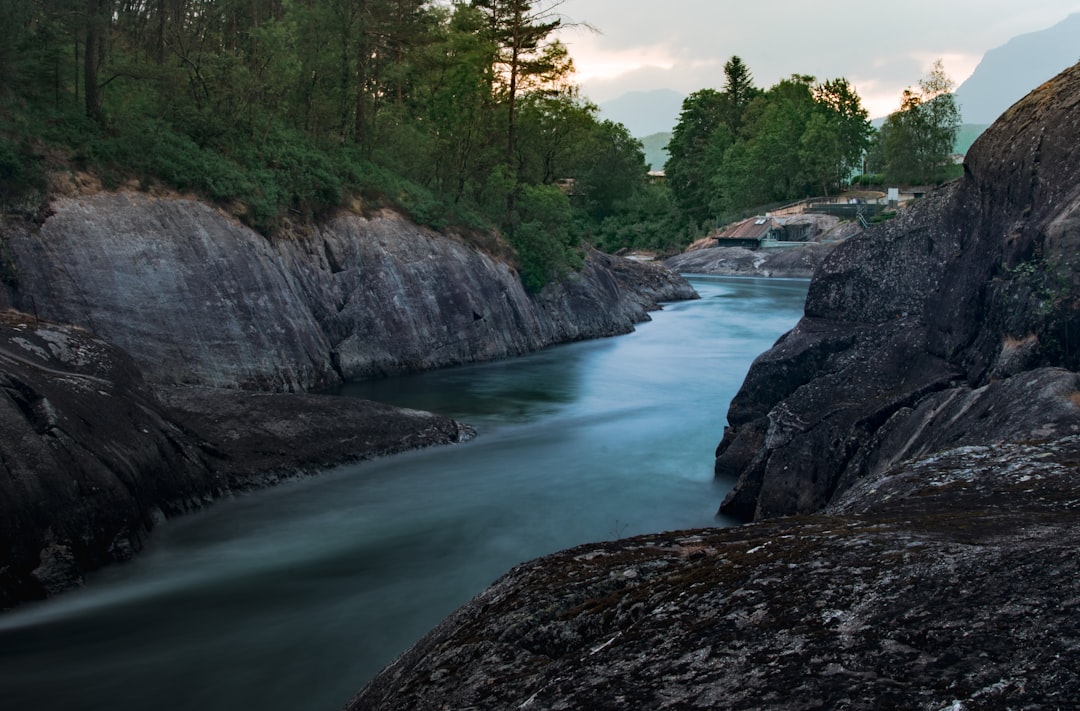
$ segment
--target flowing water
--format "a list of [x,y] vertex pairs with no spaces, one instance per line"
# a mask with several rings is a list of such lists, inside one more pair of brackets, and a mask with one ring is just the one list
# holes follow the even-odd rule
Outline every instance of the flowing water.
[[214,505],[206,510],[162,525],[136,561],[95,574],[84,589],[0,615],[0,708],[11,711],[133,710],[336,709],[387,663],[452,611],[518,562],[577,544],[649,532],[732,524],[714,515],[730,483],[712,480],[713,453],[725,423],[726,409],[753,359],[799,319],[807,282],[785,280],[693,278],[702,300],[670,304],[630,335],[557,347],[525,357],[349,386],[347,394],[449,414],[478,427],[476,440],[349,466]]

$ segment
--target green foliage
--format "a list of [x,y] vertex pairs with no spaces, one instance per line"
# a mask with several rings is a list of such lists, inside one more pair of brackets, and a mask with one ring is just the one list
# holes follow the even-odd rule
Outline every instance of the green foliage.
[[673,196],[690,221],[699,223],[707,220],[710,214],[709,207],[713,188],[710,184],[710,176],[714,171],[718,158],[735,137],[723,119],[728,110],[728,99],[722,93],[712,89],[703,89],[692,94],[684,100],[681,113],[667,148],[670,156],[665,168],[666,178]]
[[872,130],[859,97],[846,79],[835,79],[816,84],[813,76],[793,75],[764,92],[752,86],[749,71],[737,56],[724,65],[727,79],[724,92],[706,89],[688,96],[668,147],[671,156],[665,168],[672,193],[691,224],[710,225],[718,215],[739,213],[750,207],[802,198],[812,194],[827,194],[842,189],[867,148]]
[[880,129],[876,139],[880,143],[876,154],[891,182],[902,184],[941,182],[949,177],[952,155],[961,123],[960,114],[951,90],[952,84],[938,60],[927,77],[920,81],[918,89],[905,89],[900,110],[890,115]]
[[593,234],[593,242],[599,249],[609,252],[618,252],[622,250],[643,250],[669,254],[677,253],[690,244],[697,236],[697,230],[686,223],[683,215],[678,209],[667,185],[663,183],[647,184],[617,204],[611,215],[604,219]]
[[868,187],[880,188],[884,186],[886,182],[886,176],[882,173],[872,173],[868,174],[862,174],[854,176],[851,181],[852,186],[870,188]]
[[579,243],[571,231],[573,216],[570,204],[565,195],[556,187],[539,185],[520,185],[514,200],[514,209],[508,229],[508,235],[519,256],[520,262],[519,268],[523,284],[530,291],[538,291],[549,282],[561,279],[571,272],[580,269],[583,264]]
[[54,157],[54,168],[94,171],[108,187],[137,182],[198,194],[218,203],[267,235],[290,224],[320,218],[343,204],[392,205],[424,225],[455,230],[496,251],[506,248],[482,231],[499,230],[514,244],[523,277],[533,290],[581,265],[580,239],[626,209],[645,182],[641,145],[621,126],[598,120],[596,107],[579,99],[567,80],[573,65],[566,48],[551,37],[561,21],[551,4],[532,0],[490,0],[451,4],[412,0],[328,0],[315,3],[274,0],[120,3],[107,0],[0,1],[0,12],[10,23],[0,41],[0,120],[13,128],[0,135],[0,188],[43,184],[40,154]]
[[40,160],[31,150],[27,144],[11,142],[0,135],[0,209],[12,209],[24,196],[43,190],[45,182]]

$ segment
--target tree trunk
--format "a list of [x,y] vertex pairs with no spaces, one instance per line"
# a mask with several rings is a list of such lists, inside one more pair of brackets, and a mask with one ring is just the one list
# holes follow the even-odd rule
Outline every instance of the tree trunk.
[[90,118],[98,121],[102,119],[102,108],[98,73],[106,20],[104,13],[104,7],[106,0],[87,0],[87,10],[84,55],[84,81],[86,114]]

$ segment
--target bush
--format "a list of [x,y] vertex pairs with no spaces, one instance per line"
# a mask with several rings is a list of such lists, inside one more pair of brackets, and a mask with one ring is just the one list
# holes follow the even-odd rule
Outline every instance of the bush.
[[570,273],[581,269],[584,264],[579,242],[572,234],[573,214],[567,197],[555,186],[520,185],[516,192],[512,222],[509,228],[509,238],[519,256],[519,270],[523,284],[528,291],[536,292],[552,281],[557,281]]
[[870,187],[880,187],[885,185],[886,177],[884,174],[863,174],[852,177],[851,186]]

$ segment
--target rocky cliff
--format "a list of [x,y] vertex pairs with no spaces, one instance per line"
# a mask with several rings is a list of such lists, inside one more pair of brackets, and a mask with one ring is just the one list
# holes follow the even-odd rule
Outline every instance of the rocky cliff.
[[899,461],[949,444],[941,432],[947,425],[954,443],[1044,439],[1072,433],[1080,424],[1068,395],[1007,385],[1009,379],[1039,367],[1080,368],[1080,303],[1075,299],[1080,282],[1080,71],[1074,67],[1036,90],[983,135],[968,154],[964,177],[926,198],[899,217],[837,247],[821,266],[810,286],[803,320],[754,364],[728,412],[729,423],[717,452],[716,476],[737,481],[722,510],[747,519],[818,511],[858,480]]
[[836,248],[812,281],[804,320],[755,363],[729,411],[729,426],[718,451],[717,472],[739,480],[723,509],[756,521],[737,528],[660,534],[573,549],[518,567],[448,619],[385,670],[349,703],[348,709],[541,708],[999,709],[1071,707],[1080,694],[1080,567],[1077,511],[1080,501],[1080,375],[1076,373],[1080,222],[1080,64],[1047,83],[1008,112],[969,153],[965,176],[883,226]]
[[100,192],[54,199],[41,225],[12,220],[4,231],[11,305],[47,320],[81,326],[130,352],[151,382],[301,392],[333,385],[345,379],[391,374],[522,354],[559,342],[626,333],[661,301],[694,297],[693,290],[673,273],[646,265],[624,264],[595,253],[583,273],[530,298],[511,267],[454,239],[425,230],[390,212],[366,218],[351,213],[272,242],[211,207],[192,200],[126,192]]
[[272,242],[198,201],[130,192],[92,192],[56,198],[34,219],[8,214],[0,224],[0,310],[0,351],[0,609],[24,600],[43,597],[80,583],[85,572],[135,554],[156,522],[237,491],[351,460],[470,437],[469,428],[446,418],[345,398],[303,393],[352,378],[397,373],[514,355],[560,342],[627,332],[661,301],[697,297],[684,279],[662,268],[591,254],[582,273],[528,296],[511,267],[457,240],[432,233],[389,213],[367,218],[350,214]]

